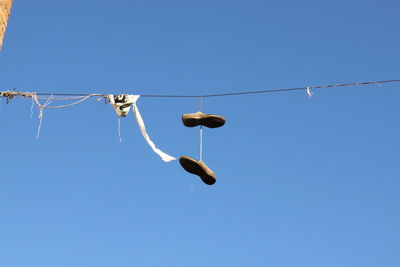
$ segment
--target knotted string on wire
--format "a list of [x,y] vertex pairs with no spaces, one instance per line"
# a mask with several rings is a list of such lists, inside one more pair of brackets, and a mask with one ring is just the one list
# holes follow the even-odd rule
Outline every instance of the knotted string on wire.
[[[25,98],[26,97],[31,97],[32,99],[31,114],[31,118],[33,115],[33,107],[36,102],[37,107],[38,105],[39,113],[38,117],[39,119],[39,124],[37,132],[36,139],[39,139],[41,131],[42,123],[44,114],[44,110],[45,108],[50,109],[59,109],[71,107],[76,105],[84,101],[93,96],[95,96],[93,94],[85,96],[71,98],[59,99],[56,100],[60,101],[64,101],[74,99],[79,99],[79,100],[70,104],[59,106],[49,106],[54,100],[54,95],[50,95],[49,97],[44,104],[40,104],[39,99],[37,95],[37,93],[24,93]],[[20,95],[20,92],[19,94],[16,95]],[[39,98],[42,99],[44,98]]]
[[38,107],[39,111],[39,116],[38,114],[39,122],[38,129],[37,131],[36,140],[38,140],[40,136],[42,124],[44,113],[43,109],[47,107],[52,101],[52,99],[55,97],[52,95],[50,96],[43,105],[40,104],[35,93],[32,93],[31,96],[33,100],[34,100]]
[[[71,107],[76,105],[90,98],[90,97],[97,96],[96,94],[90,94],[90,95],[74,98],[75,99],[81,99],[77,101],[70,104],[59,106],[47,106],[44,108],[53,109],[59,109]],[[60,100],[71,100],[69,99],[57,99]]]

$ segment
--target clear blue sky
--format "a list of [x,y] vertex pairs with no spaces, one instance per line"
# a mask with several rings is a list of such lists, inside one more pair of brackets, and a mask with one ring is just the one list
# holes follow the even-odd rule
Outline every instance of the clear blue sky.
[[[164,163],[149,149],[131,115],[122,121],[123,143],[118,140],[116,115],[110,106],[91,100],[70,109],[45,111],[41,138],[36,142],[37,117],[30,118],[30,100],[17,99],[6,105],[4,99],[0,105],[1,138],[0,205],[0,267],[13,267],[205,266],[300,267],[400,267],[400,166],[399,161],[400,137],[400,83],[343,88],[315,90],[314,99],[308,100],[304,91],[299,92],[207,99],[204,104],[205,112],[224,115],[228,121],[222,129],[205,130],[204,159],[217,175],[216,186],[206,186],[196,177],[185,172],[178,163]],[[399,2],[394,0],[318,1],[173,1],[76,1],[16,1],[0,58],[1,88],[28,91],[149,94],[153,93],[202,94],[259,89],[269,89],[400,78]],[[184,155],[198,158],[198,129],[184,128],[180,118],[183,113],[199,111],[197,99],[140,99],[138,103],[152,139],[164,151],[178,157]]]

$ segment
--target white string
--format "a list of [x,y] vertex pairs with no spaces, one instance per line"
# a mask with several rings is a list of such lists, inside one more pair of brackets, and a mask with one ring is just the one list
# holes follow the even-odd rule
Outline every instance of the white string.
[[44,108],[49,105],[52,101],[53,96],[51,95],[45,103],[44,105],[39,107],[40,112],[39,113],[39,124],[37,133],[36,138],[36,140],[38,140],[40,136],[42,123],[44,114],[43,109]]
[[[81,99],[87,96],[85,95],[83,96],[74,97],[64,98],[55,98],[52,100],[53,102],[56,101],[67,101]],[[47,98],[42,97],[38,97],[38,100],[46,100]]]
[[61,106],[54,106],[50,107],[49,105],[55,97],[52,95],[48,98],[44,105],[41,105],[38,100],[37,94],[35,93],[30,93],[31,98],[32,98],[31,117],[33,116],[33,106],[35,102],[38,107],[39,111],[38,119],[39,117],[39,124],[37,132],[36,139],[39,139],[41,131],[42,122],[44,114],[43,110],[46,108],[51,109],[58,109],[70,107],[78,104],[86,100],[91,97],[96,95],[97,96],[96,94],[91,94],[81,98],[80,100],[70,104]]
[[39,102],[35,93],[32,93],[31,97],[36,103],[38,107],[39,111],[39,116],[38,114],[39,122],[38,129],[37,131],[36,140],[38,140],[40,136],[42,124],[44,114],[43,109],[45,108],[51,103],[54,96],[52,95],[48,98],[44,105],[41,105]]
[[[200,162],[204,161],[203,160],[203,127],[204,126],[200,125]],[[203,97],[200,97],[200,112],[204,111],[203,110]]]
[[121,131],[121,124],[119,116],[117,120],[118,120],[118,129],[119,141],[122,142]]
[[99,96],[96,94],[90,94],[92,95],[88,95],[84,97],[78,101],[75,102],[67,105],[61,106],[47,106],[44,108],[53,109],[58,109],[67,108],[78,104],[84,101],[93,96]]
[[201,124],[200,129],[200,162],[204,161],[203,160],[203,127]]
[[34,99],[34,98],[32,95],[31,99],[32,97],[32,103],[30,111],[30,118],[32,118],[34,114],[34,109],[33,111],[35,102]]

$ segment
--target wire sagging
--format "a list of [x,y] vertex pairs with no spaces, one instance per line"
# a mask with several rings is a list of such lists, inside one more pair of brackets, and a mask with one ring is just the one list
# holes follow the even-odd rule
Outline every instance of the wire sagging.
[[[259,94],[280,92],[284,92],[304,90],[306,91],[310,88],[315,89],[356,86],[365,85],[375,84],[380,86],[385,83],[393,83],[400,82],[400,78],[396,80],[388,80],[376,81],[360,82],[352,83],[336,84],[328,85],[312,86],[293,88],[278,89],[260,90],[237,92],[232,92],[216,94],[196,95],[188,95],[166,94],[142,94],[141,97],[156,98],[205,98],[216,97],[233,96],[242,95]],[[61,100],[82,99],[77,103],[79,103],[91,97],[107,97],[109,94],[77,93],[40,93],[36,93],[37,96],[71,96],[75,98],[56,99]],[[30,93],[24,93],[16,91],[6,91],[4,92],[0,92],[0,97],[6,97],[8,100],[16,96],[30,97]],[[47,108],[53,108],[52,106]],[[71,104],[74,105],[75,103]]]

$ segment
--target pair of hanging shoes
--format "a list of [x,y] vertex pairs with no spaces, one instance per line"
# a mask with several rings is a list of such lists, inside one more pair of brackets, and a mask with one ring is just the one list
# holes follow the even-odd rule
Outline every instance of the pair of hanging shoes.
[[[188,172],[195,175],[199,176],[204,183],[208,185],[213,185],[216,181],[216,176],[214,172],[202,161],[198,161],[194,159],[187,156],[182,156],[179,160],[182,167]],[[225,123],[225,118],[221,116],[217,115],[210,114],[206,114],[200,111],[195,113],[184,114],[182,117],[182,121],[185,126],[188,127],[204,126],[210,128],[215,128],[222,127]]]

